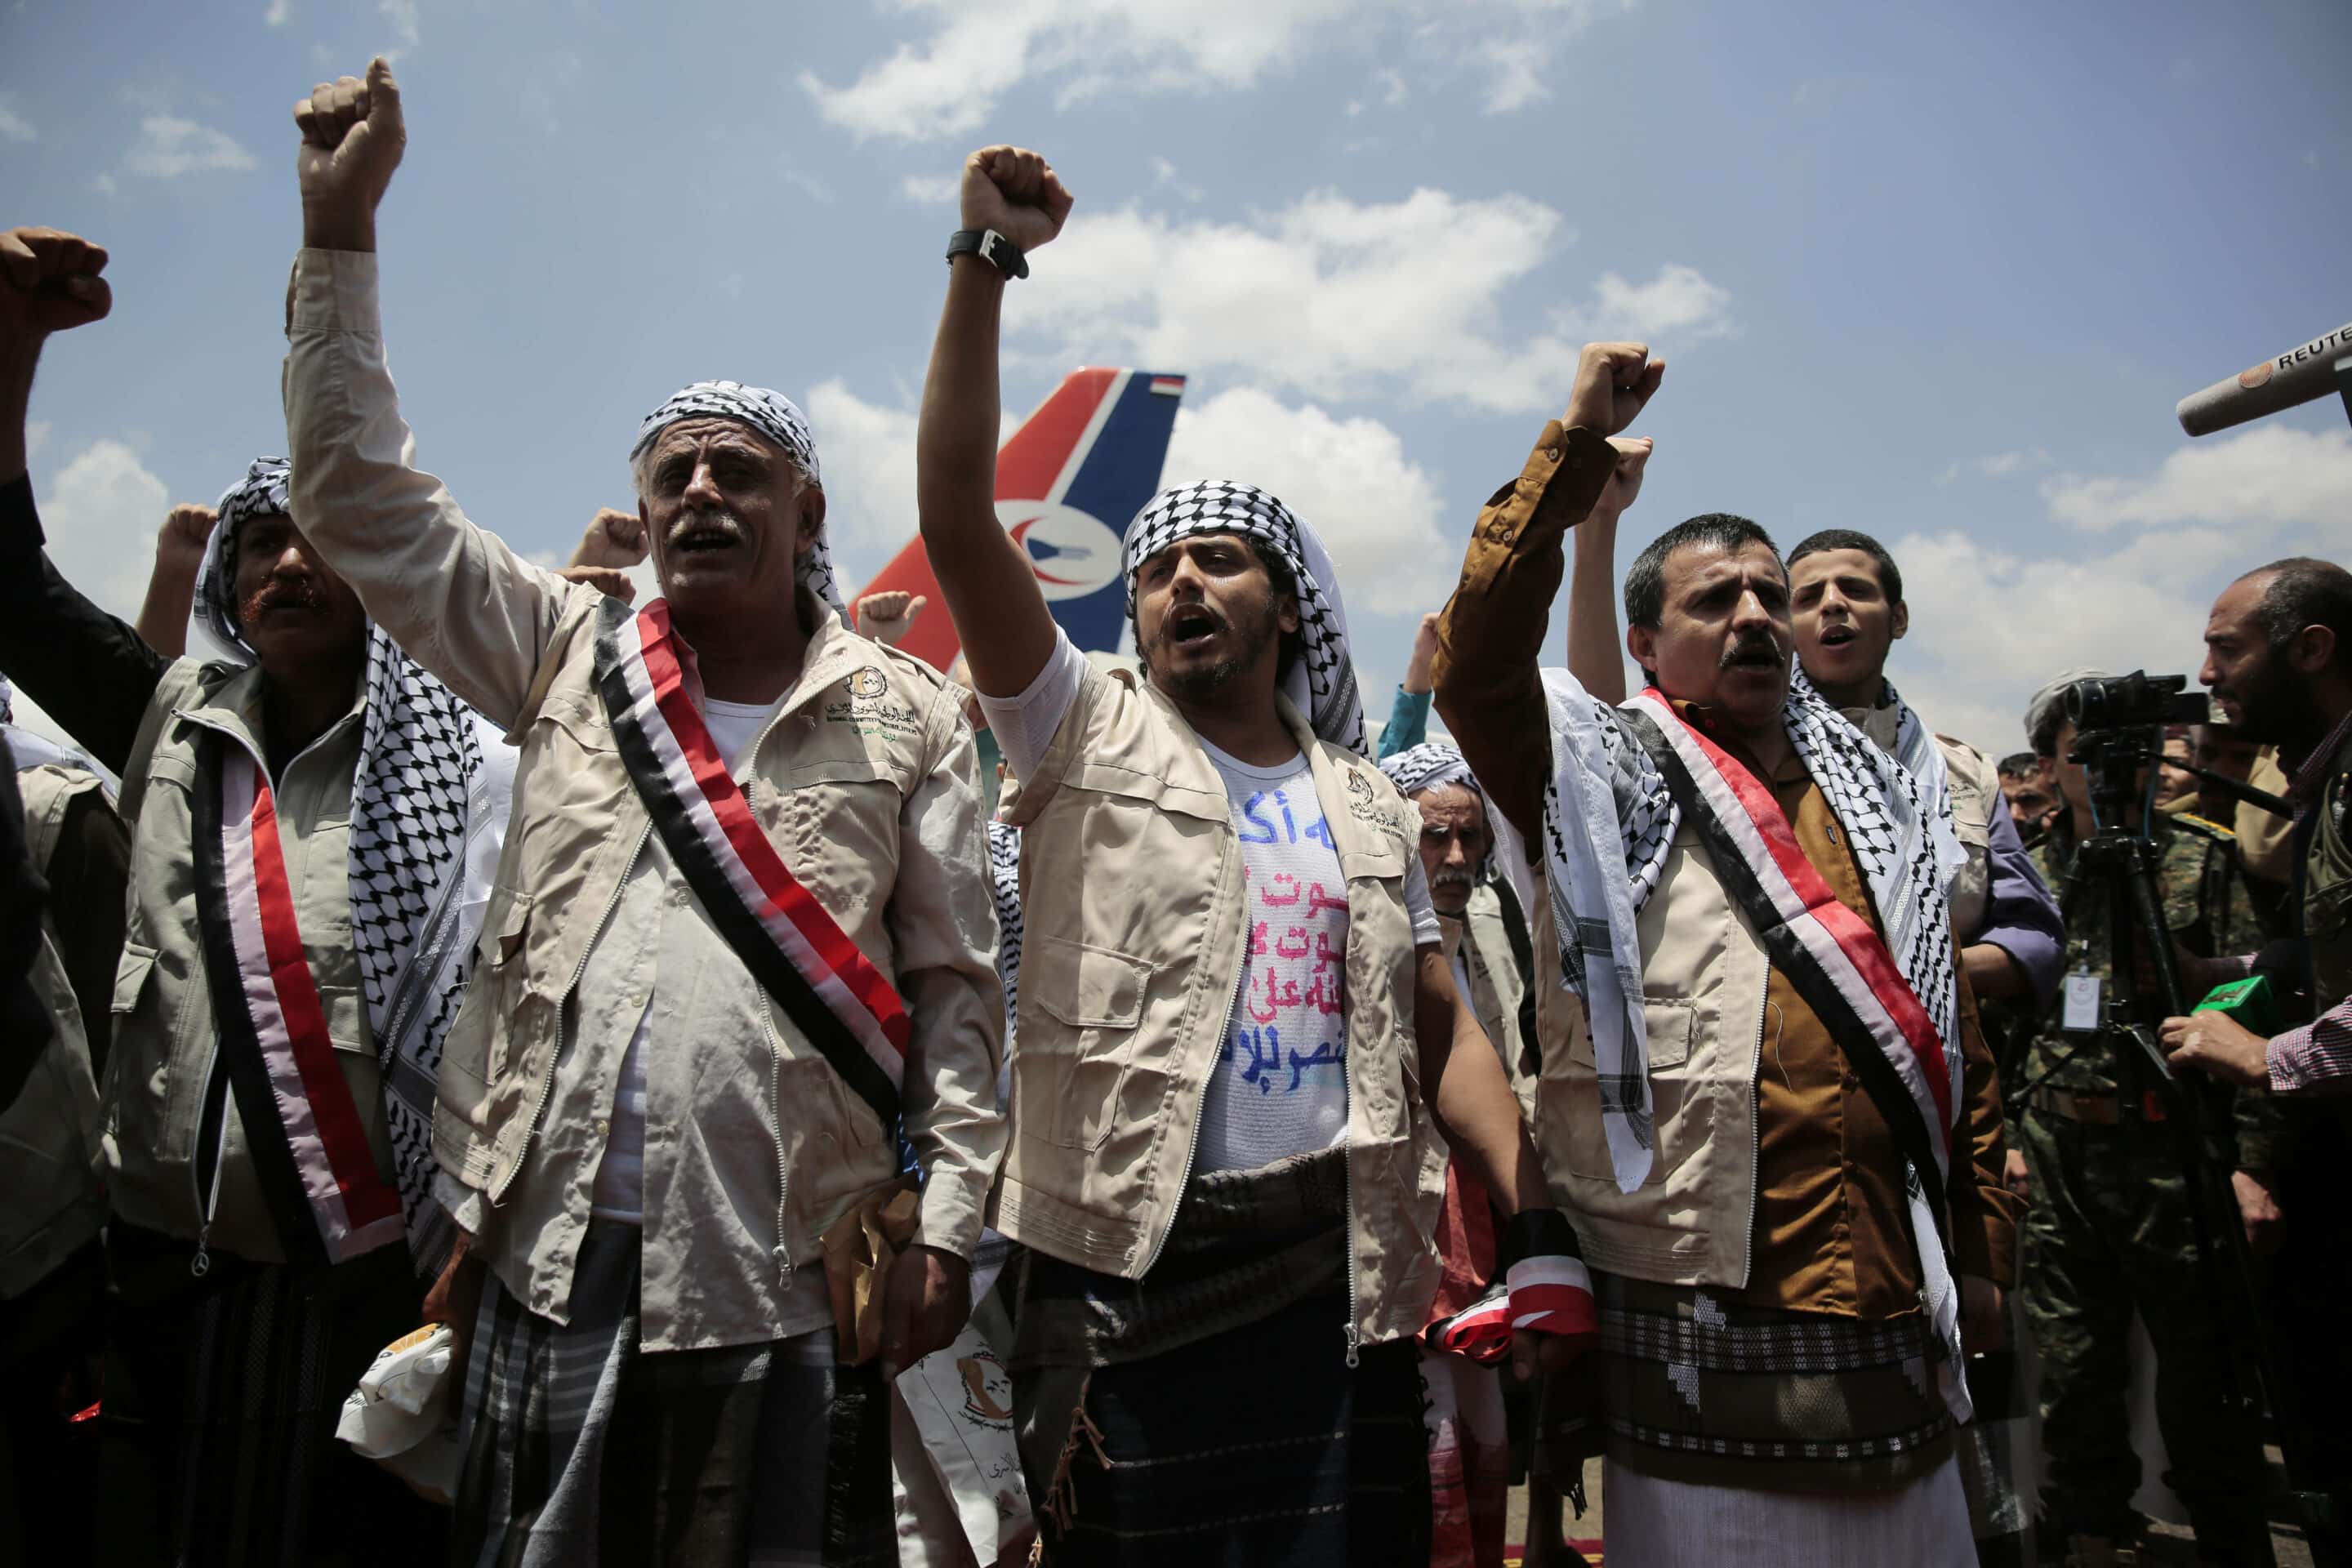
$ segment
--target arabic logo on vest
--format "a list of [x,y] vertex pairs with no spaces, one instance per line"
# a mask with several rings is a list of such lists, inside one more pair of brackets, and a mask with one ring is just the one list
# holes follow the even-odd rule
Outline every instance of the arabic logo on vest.
[[887,691],[887,682],[883,671],[877,667],[868,666],[861,668],[849,677],[845,684],[852,696],[866,699],[878,698]]
[[1373,797],[1374,792],[1368,779],[1360,773],[1350,772],[1348,777],[1347,787],[1350,794],[1366,802],[1370,802]]

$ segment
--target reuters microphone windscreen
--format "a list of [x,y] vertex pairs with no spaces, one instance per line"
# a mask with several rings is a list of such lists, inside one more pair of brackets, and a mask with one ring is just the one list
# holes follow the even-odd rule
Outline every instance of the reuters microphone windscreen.
[[2327,395],[2338,389],[2333,368],[2336,361],[2352,355],[2352,322],[2263,363],[2181,400],[2175,410],[2182,428],[2191,437],[2209,434]]

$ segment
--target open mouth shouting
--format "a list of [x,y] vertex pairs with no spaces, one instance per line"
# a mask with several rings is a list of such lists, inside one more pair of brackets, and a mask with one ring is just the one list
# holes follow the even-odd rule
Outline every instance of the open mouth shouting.
[[1197,652],[1208,647],[1223,626],[1223,617],[1204,605],[1190,604],[1171,610],[1166,619],[1163,638],[1171,649],[1178,653]]
[[672,526],[667,542],[668,551],[679,556],[704,556],[740,548],[745,542],[742,524],[727,512],[690,512]]
[[1824,649],[1836,649],[1851,645],[1857,639],[1858,632],[1850,623],[1837,622],[1822,626],[1818,635],[1818,644]]

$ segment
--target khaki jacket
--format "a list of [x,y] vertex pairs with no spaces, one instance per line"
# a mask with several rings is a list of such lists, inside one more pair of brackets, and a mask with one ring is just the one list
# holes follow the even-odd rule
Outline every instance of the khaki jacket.
[[[559,1317],[568,1290],[571,1231],[533,1225],[535,1215],[581,1215],[603,1141],[541,1123],[560,1054],[590,1047],[617,1057],[628,1036],[575,1037],[577,993],[652,827],[593,686],[593,637],[602,595],[531,565],[467,518],[436,479],[417,469],[383,354],[372,256],[303,250],[297,262],[285,378],[295,515],[310,541],[358,593],[377,625],[520,747],[511,818],[484,922],[475,979],[445,1042],[434,1138],[443,1178],[499,1205],[538,1142],[570,1152],[565,1172],[523,1184],[527,1210],[495,1226],[513,1245],[500,1278],[536,1310]],[[1003,1142],[995,1089],[1003,1009],[970,736],[954,692],[919,662],[857,637],[804,594],[797,608],[812,629],[803,673],[759,742],[745,792],[752,811],[796,877],[907,1002],[913,1027],[905,1064],[905,1131],[927,1173],[915,1241],[970,1257]],[[681,1343],[740,1342],[773,1306],[769,1247],[813,1258],[816,1232],[899,1169],[896,1143],[788,1019],[769,1008],[770,1081],[744,1090],[740,1073],[715,1071],[688,1131],[648,1129],[648,1156],[676,1160],[666,1184],[672,1213],[646,1212],[646,1237],[673,1236],[683,1259],[647,1260],[646,1313],[677,1320]],[[740,1205],[760,1215],[758,1270],[694,1267],[695,1216]],[[762,1190],[731,1186],[746,1122],[758,1129]],[[724,1274],[720,1300],[690,1300]],[[941,853],[942,837],[968,841],[969,852]],[[480,1217],[478,1205],[459,1204],[461,1225]],[[700,1134],[729,1129],[720,1149]]]
[[[266,762],[260,670],[183,658],[168,668],[156,689],[124,772],[120,810],[131,832],[129,906],[112,1004],[112,1041],[101,1098],[106,1111],[104,1146],[114,1213],[132,1224],[259,1262],[283,1262],[283,1246],[254,1167],[234,1095],[228,1091],[197,930],[193,806],[201,744],[215,734]],[[395,1180],[349,908],[349,823],[363,711],[357,702],[350,712],[292,759],[272,782],[273,801],[304,947],[336,1055],[383,1180]],[[217,1180],[205,1182],[217,1151]]]
[[[44,915],[43,936],[29,978],[53,1025],[52,1037],[16,1100],[0,1119],[0,1299],[14,1298],[38,1282],[100,1231],[107,1209],[100,1152],[101,1114],[87,1034],[52,921]],[[68,808],[78,796],[100,788],[100,780],[89,772],[47,764],[19,773],[28,856],[35,868],[47,867]]]
[[[1091,667],[1034,777],[1008,786],[1003,818],[1023,827],[1024,958],[1013,1071],[1012,1140],[991,1218],[1006,1236],[1061,1259],[1127,1279],[1145,1278],[1169,1231],[1188,1178],[1206,1083],[1222,1048],[1244,958],[1244,861],[1223,780],[1179,710],[1148,683]],[[1432,1238],[1442,1197],[1444,1153],[1420,1094],[1413,1016],[1416,953],[1403,892],[1408,858],[1417,854],[1419,816],[1370,762],[1318,740],[1286,700],[1281,710],[1309,761],[1349,891],[1349,923],[1345,966],[1352,1347],[1419,1332],[1439,1278]]]

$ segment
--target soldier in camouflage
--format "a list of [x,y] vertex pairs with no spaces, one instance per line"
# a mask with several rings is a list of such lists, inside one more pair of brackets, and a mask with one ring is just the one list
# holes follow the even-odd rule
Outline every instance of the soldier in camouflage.
[[[2113,1026],[2070,1033],[2060,1010],[2036,1034],[2026,1054],[2019,1137],[2032,1187],[2024,1231],[2023,1303],[2042,1360],[2045,1544],[2064,1546],[2068,1563],[2133,1563],[2143,1523],[2130,1506],[2141,1475],[2126,1426],[2129,1321],[2137,1311],[2158,1352],[2158,1417],[2172,1466],[2165,1479],[2190,1513],[2201,1560],[2221,1563],[2269,1561],[2262,1457],[2253,1426],[2232,1398],[2223,1318],[2229,1303],[2200,1263],[2197,1210],[2156,1076],[2137,1045]],[[2033,851],[2043,877],[2060,891],[2068,914],[2067,974],[2097,977],[2104,1012],[2140,985],[2146,966],[2117,952],[2104,886],[2073,887],[2077,847],[2092,828],[2084,770],[2069,760],[2074,731],[2059,711],[2060,681],[2037,697],[2027,723],[2038,754],[2049,763],[2062,798],[2049,831]],[[2192,817],[2155,813],[2144,824],[2158,846],[2165,919],[2178,945],[2200,955],[2233,952],[2260,940],[2230,831]],[[2279,1215],[2266,1184],[2276,1112],[2259,1091],[2208,1099],[2209,1159],[2231,1173],[2242,1219],[2258,1251],[2274,1241]]]

